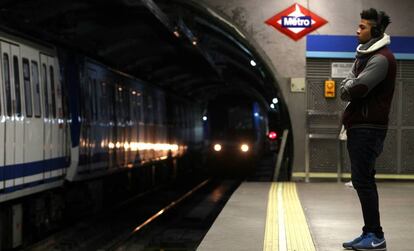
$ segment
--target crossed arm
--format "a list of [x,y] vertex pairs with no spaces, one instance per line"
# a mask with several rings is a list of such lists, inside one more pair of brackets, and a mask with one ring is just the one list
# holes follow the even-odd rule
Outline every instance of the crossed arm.
[[340,89],[340,96],[343,101],[351,101],[354,99],[363,98],[377,85],[386,77],[388,69],[388,61],[385,56],[378,54],[370,58],[366,66],[362,72],[356,77],[355,73],[356,69],[355,62],[349,75],[341,82]]

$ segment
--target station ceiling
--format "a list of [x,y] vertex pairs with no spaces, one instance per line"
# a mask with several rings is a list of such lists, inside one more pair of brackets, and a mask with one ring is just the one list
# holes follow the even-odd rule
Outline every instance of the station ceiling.
[[236,28],[210,10],[199,6],[190,1],[180,0],[55,0],[0,0],[0,26],[10,28],[46,41],[73,48],[78,51],[102,61],[114,68],[173,91],[181,95],[204,101],[224,93],[246,94],[267,103],[279,94],[274,78],[256,51]]

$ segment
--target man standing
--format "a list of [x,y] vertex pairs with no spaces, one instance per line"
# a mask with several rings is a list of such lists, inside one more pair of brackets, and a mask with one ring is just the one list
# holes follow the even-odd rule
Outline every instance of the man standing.
[[371,8],[362,12],[357,32],[359,43],[355,62],[347,78],[341,83],[340,90],[341,99],[349,102],[343,114],[342,122],[347,130],[347,147],[351,163],[352,183],[357,192],[361,205],[364,221],[363,234],[352,241],[343,243],[344,249],[367,250],[386,250],[386,244],[380,221],[378,194],[375,179],[375,161],[382,151],[388,125],[388,117],[394,90],[396,75],[396,62],[392,53],[387,47],[390,42],[390,37],[384,32],[390,22],[389,16],[385,13]]

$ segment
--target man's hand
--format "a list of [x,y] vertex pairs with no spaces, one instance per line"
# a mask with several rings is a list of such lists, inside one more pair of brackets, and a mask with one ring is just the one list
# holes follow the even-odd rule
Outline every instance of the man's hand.
[[340,96],[341,100],[346,101],[351,101],[351,96],[349,92],[349,88],[353,85],[354,81],[353,79],[349,79],[347,78],[343,80],[340,85]]

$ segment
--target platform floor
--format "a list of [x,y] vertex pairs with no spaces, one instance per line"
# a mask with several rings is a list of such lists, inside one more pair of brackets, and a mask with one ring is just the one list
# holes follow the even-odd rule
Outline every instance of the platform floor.
[[[238,250],[252,251],[257,250],[289,250],[304,251],[308,250],[327,251],[333,251],[342,250],[341,243],[360,234],[363,221],[359,202],[355,190],[347,187],[342,183],[325,182],[313,183],[283,183],[245,182],[235,192],[199,246],[197,250],[202,251],[223,250],[227,251]],[[380,210],[388,251],[414,251],[414,182],[379,182]]]

